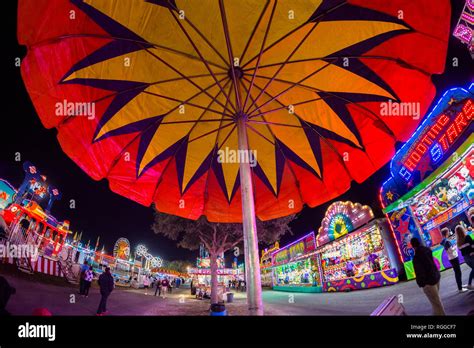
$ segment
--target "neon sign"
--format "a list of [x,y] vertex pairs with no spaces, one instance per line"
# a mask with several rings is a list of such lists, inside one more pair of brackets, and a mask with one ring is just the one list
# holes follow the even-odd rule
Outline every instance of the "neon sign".
[[274,261],[273,264],[278,265],[290,262],[299,257],[307,254],[315,250],[316,246],[315,242],[315,238],[314,231],[279,250],[275,251],[272,255]]
[[431,159],[434,163],[438,162],[460,136],[470,125],[474,115],[474,100],[469,98],[464,101],[460,110],[455,117],[450,116],[447,112],[441,114],[435,120],[422,134],[418,136],[411,148],[406,154],[402,162],[402,166],[399,171],[399,175],[406,181],[410,179],[413,172],[418,166],[427,153],[429,154]]

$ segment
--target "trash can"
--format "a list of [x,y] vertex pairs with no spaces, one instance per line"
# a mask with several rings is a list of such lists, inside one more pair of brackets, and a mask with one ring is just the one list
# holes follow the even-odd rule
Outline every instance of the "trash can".
[[211,316],[226,316],[227,314],[227,312],[224,304],[216,303],[218,304],[211,304],[210,313]]
[[233,302],[234,294],[232,292],[228,292],[227,295],[227,303],[231,303]]

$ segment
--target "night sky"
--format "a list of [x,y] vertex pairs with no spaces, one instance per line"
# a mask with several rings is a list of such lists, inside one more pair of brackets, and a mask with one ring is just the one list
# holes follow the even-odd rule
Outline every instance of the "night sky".
[[[48,182],[62,190],[63,199],[54,204],[52,214],[60,220],[70,220],[72,231],[83,231],[83,240],[95,243],[97,236],[101,236],[100,246],[104,243],[106,252],[111,252],[115,241],[120,237],[127,237],[134,248],[138,243],[144,243],[153,255],[158,255],[167,260],[184,259],[194,261],[198,253],[175,247],[175,242],[154,234],[150,228],[153,221],[153,208],[142,206],[109,190],[107,180],[96,182],[87,175],[70,159],[62,151],[56,138],[56,130],[43,127],[33,107],[22,81],[19,68],[14,65],[15,57],[24,57],[26,49],[18,45],[16,37],[16,1],[8,1],[2,6],[3,12],[4,31],[2,56],[7,57],[7,62],[2,65],[4,85],[2,89],[3,101],[2,119],[0,143],[0,177],[7,180],[17,188],[23,179],[22,163],[28,160],[37,166],[42,173],[48,177]],[[469,54],[467,47],[450,35],[445,74],[433,76],[437,91],[436,101],[448,88],[466,85],[474,79],[474,63]],[[382,216],[378,199],[379,186],[389,177],[389,169],[387,164],[362,184],[353,183],[351,189],[335,200],[349,200],[372,206],[377,217]],[[281,239],[282,246],[302,235],[318,228],[326,209],[333,201],[315,208],[304,208],[292,225],[293,235],[286,235]],[[452,0],[451,33],[459,17],[464,1]],[[76,200],[76,209],[69,209],[69,199]],[[452,61],[455,56],[459,59],[459,67],[452,67]],[[21,162],[15,162],[15,152],[21,153]]]

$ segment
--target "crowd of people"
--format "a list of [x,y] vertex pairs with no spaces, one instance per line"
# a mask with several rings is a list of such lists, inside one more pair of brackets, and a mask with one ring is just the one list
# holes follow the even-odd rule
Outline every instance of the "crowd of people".
[[228,281],[228,285],[229,289],[234,289],[238,292],[245,292],[246,290],[246,284],[245,280],[238,280],[234,279]]
[[[443,228],[441,231],[443,237],[441,244],[446,251],[449,261],[453,268],[455,279],[459,293],[463,293],[474,289],[473,283],[474,275],[474,240],[472,236],[468,234],[465,226],[460,224],[455,227],[454,233],[448,228]],[[433,257],[431,248],[421,245],[419,238],[411,238],[411,244],[415,251],[413,262],[417,285],[422,289],[432,306],[433,315],[446,315],[442,300],[439,293],[441,276]],[[468,279],[468,284],[462,285],[462,274],[459,257],[460,252],[466,264],[470,269],[470,273]]]
[[178,277],[174,278],[170,281],[166,276],[162,278],[155,276],[143,275],[143,283],[145,291],[145,294],[148,294],[148,290],[155,288],[154,296],[158,296],[166,299],[166,293],[172,293],[173,288],[179,288],[184,281],[183,279]]

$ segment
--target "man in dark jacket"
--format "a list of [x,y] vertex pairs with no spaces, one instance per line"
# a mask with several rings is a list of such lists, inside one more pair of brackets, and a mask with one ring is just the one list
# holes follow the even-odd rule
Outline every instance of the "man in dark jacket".
[[114,288],[114,279],[110,271],[110,267],[106,267],[105,272],[100,275],[98,281],[99,287],[100,285],[101,300],[97,311],[97,315],[100,316],[106,314],[107,310],[106,311],[107,300],[110,294]]
[[416,277],[416,281],[419,287],[421,287],[430,302],[432,306],[434,315],[445,315],[444,308],[439,295],[440,277],[440,273],[434,261],[431,249],[421,245],[419,240],[416,238],[411,238],[411,244],[415,251],[415,255],[413,259],[413,264]]

